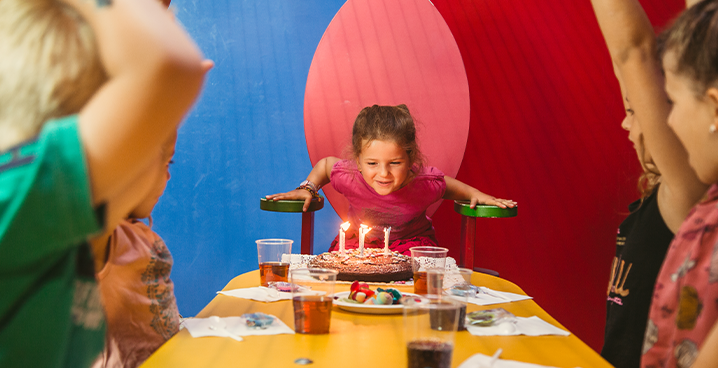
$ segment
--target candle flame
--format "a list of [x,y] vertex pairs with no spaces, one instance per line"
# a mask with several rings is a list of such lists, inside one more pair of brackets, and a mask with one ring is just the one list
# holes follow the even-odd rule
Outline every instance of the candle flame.
[[346,223],[342,223],[340,227],[344,231],[348,230],[348,229],[350,226],[350,222],[344,222]]

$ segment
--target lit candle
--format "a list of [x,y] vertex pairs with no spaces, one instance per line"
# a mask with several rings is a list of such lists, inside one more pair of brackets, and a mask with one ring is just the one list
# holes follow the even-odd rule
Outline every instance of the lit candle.
[[346,222],[340,225],[339,236],[339,251],[341,255],[345,255],[345,232],[350,226],[350,222]]
[[384,246],[385,244],[384,251],[384,255],[387,256],[390,254],[389,247],[389,236],[391,229],[391,227],[388,227],[384,228]]
[[362,224],[359,229],[359,248],[360,252],[359,256],[362,257],[364,256],[364,244],[365,236],[370,230],[371,232],[371,228],[366,225]]

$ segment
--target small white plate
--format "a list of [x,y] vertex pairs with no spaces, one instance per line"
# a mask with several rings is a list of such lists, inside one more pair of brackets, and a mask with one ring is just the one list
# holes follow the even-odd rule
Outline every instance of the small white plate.
[[[367,314],[401,314],[404,307],[400,304],[384,305],[362,304],[350,303],[339,300],[340,299],[349,297],[350,292],[342,292],[333,294],[335,298],[333,303],[341,309],[351,312]],[[411,293],[402,293],[402,296],[412,296],[419,297],[419,295]]]

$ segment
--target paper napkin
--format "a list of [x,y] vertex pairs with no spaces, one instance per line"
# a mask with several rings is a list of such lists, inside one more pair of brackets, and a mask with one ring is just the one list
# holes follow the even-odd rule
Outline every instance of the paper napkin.
[[282,300],[292,300],[292,292],[281,292],[275,289],[260,286],[258,287],[253,287],[216,292],[219,294],[241,298],[256,300],[256,301],[271,302]]
[[536,316],[530,317],[516,317],[516,321],[506,321],[493,326],[482,327],[478,326],[466,325],[467,330],[473,335],[482,336],[489,336],[502,335],[506,336],[513,335],[524,335],[531,336],[552,335],[569,336],[570,333],[546,322]]
[[524,295],[507,292],[498,291],[494,290],[484,287],[479,287],[480,293],[476,294],[476,297],[470,297],[466,300],[470,303],[483,306],[495,304],[519,301],[524,300],[532,299],[532,297]]
[[479,353],[477,353],[469,358],[461,364],[458,368],[481,368],[485,367],[498,368],[551,368],[546,366],[509,360],[498,359],[491,364],[492,357]]
[[[292,292],[283,292],[267,287],[260,286],[258,287],[236,289],[225,291],[218,291],[217,294],[219,294],[258,301],[271,302],[282,300],[292,300]],[[322,291],[306,291],[299,293],[295,293],[295,295],[320,295],[325,293]]]
[[[184,321],[184,325],[193,338],[211,336],[228,337],[233,338],[241,336],[260,335],[291,334],[296,333],[283,322],[277,318],[265,329],[260,329],[247,326],[245,317],[229,317],[219,318],[214,316],[207,318],[189,318]],[[240,337],[237,341],[242,341]]]

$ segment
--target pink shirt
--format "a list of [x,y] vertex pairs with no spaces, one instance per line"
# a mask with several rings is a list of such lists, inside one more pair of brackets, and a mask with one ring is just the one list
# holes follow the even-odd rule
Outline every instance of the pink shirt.
[[99,365],[105,367],[136,367],[149,357],[154,351],[179,330],[179,315],[170,274],[173,261],[170,253],[163,240],[141,221],[127,220],[120,223],[110,238],[108,261],[97,276],[99,283],[102,301],[106,311],[108,343],[103,358]]
[[378,227],[366,234],[365,247],[383,247],[384,243],[383,227],[391,227],[390,238],[390,244],[403,240],[419,237],[426,237],[436,242],[434,229],[430,218],[426,215],[426,211],[429,206],[442,198],[446,189],[444,174],[435,167],[426,167],[420,172],[404,187],[387,195],[381,195],[368,185],[358,170],[355,162],[351,160],[343,160],[336,163],[332,169],[330,180],[335,190],[345,196],[350,203],[348,216],[351,227],[347,232],[346,239],[347,249],[358,248],[357,228],[362,224]]
[[718,185],[714,184],[707,193],[707,200],[695,206],[681,226],[670,246],[656,283],[645,337],[641,367],[688,367],[693,363],[705,339],[718,317]]

